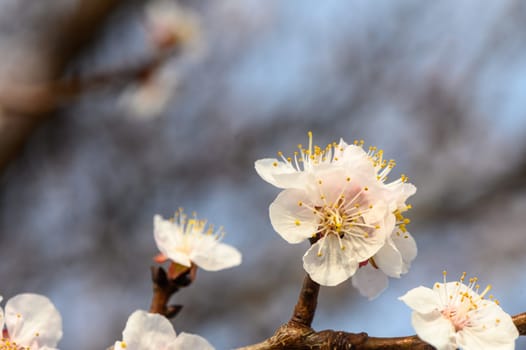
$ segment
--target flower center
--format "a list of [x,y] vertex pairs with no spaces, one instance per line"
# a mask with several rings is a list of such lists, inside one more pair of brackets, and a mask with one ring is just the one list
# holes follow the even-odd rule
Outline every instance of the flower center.
[[[364,216],[373,209],[373,205],[369,205],[364,197],[364,192],[368,191],[367,187],[361,188],[354,186],[346,186],[341,193],[332,203],[328,201],[325,195],[321,194],[321,198],[324,202],[323,205],[312,207],[306,206],[311,209],[318,217],[318,228],[311,240],[311,244],[319,239],[330,234],[336,235],[339,239],[341,248],[345,249],[342,240],[347,234],[347,238],[355,238],[366,239],[373,235],[375,230],[381,227],[376,223],[367,222]],[[349,183],[351,178],[346,178],[344,183]],[[322,180],[319,180],[317,184],[322,185]],[[301,201],[298,205],[305,205]]]
[[[472,321],[470,317],[474,311],[479,310],[487,305],[486,301],[484,297],[491,289],[491,285],[487,286],[482,293],[478,293],[480,287],[477,283],[478,279],[477,277],[470,278],[467,286],[463,284],[466,276],[465,271],[461,276],[460,281],[454,283],[454,287],[448,291],[446,280],[446,271],[443,272],[444,279],[443,310],[441,310],[441,314],[452,323],[456,332],[462,331],[466,327],[472,326]],[[488,298],[498,304],[491,294]],[[440,288],[439,283],[435,287]]]
[[17,343],[12,341],[8,338],[2,338],[0,341],[0,350],[20,350],[24,349],[23,347],[16,344]]
[[450,320],[454,327],[456,332],[460,331],[467,325],[469,325],[470,321],[469,315],[463,310],[459,310],[453,306],[448,306],[440,313],[446,318]]

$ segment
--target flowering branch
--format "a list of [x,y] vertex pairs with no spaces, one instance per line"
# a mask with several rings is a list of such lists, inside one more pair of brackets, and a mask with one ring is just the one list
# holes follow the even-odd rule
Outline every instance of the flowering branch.
[[[423,341],[415,335],[411,336],[386,338],[376,337],[371,337],[366,333],[352,333],[330,330],[316,331],[310,327],[316,310],[318,292],[320,286],[307,275],[305,279],[296,305],[290,321],[278,328],[274,335],[260,343],[240,348],[237,350],[278,350],[283,349],[306,350],[319,349],[336,350],[340,349],[371,350],[381,350],[385,349],[398,350],[433,350],[434,347]],[[514,323],[522,336],[526,335],[526,312],[512,317]]]

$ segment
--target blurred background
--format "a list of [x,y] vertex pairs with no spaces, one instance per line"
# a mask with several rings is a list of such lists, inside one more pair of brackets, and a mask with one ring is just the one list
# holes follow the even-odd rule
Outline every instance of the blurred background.
[[259,178],[253,167],[254,160],[274,156],[278,150],[290,155],[299,143],[307,143],[307,131],[312,129],[317,144],[358,138],[385,150],[386,157],[398,161],[393,175],[407,174],[419,190],[411,199],[410,228],[420,252],[407,276],[391,281],[389,289],[372,302],[359,295],[349,281],[333,288],[322,288],[314,328],[369,332],[373,336],[399,336],[413,334],[409,309],[396,299],[411,288],[439,281],[445,268],[453,280],[463,271],[494,287],[493,292],[510,315],[526,311],[525,243],[526,181],[526,3],[516,0],[481,3],[469,0],[436,2],[343,0],[313,1],[246,0],[159,2],[106,0],[0,0],[0,276],[4,300],[23,291],[47,294],[62,313],[65,333],[59,348],[85,350],[104,349],[120,338],[128,315],[136,309],[148,309],[151,296],[150,267],[157,252],[152,233],[153,214],[169,217],[180,205],[226,230],[225,242],[241,249],[244,260],[240,267],[213,273],[200,270],[196,283],[175,295],[173,302],[185,305],[174,321],[175,330],[201,334],[220,350],[262,341],[290,317],[304,274],[300,260],[309,243],[289,245],[271,229],[267,208],[279,191]]

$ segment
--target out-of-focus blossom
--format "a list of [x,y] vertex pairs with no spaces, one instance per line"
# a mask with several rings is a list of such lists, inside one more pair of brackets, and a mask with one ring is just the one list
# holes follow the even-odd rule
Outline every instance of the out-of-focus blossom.
[[270,219],[275,230],[289,243],[299,243],[309,238],[313,244],[303,257],[304,268],[313,280],[321,284],[330,286],[339,284],[353,275],[359,267],[359,263],[368,260],[384,246],[387,237],[395,227],[395,216],[396,202],[389,189],[377,177],[377,171],[370,155],[359,146],[346,144],[342,139],[339,144],[330,144],[323,149],[312,144],[312,133],[309,133],[309,145],[306,150],[300,145],[294,159],[282,157],[282,161],[275,159],[264,159],[256,162],[256,170],[265,181],[284,189],[270,206]]
[[206,339],[196,335],[186,333],[182,333],[177,336],[172,324],[163,315],[148,313],[142,310],[138,310],[131,314],[127,321],[125,328],[122,334],[122,341],[117,341],[114,345],[114,350],[212,350],[214,349]]
[[131,116],[137,119],[151,119],[159,115],[166,107],[178,84],[180,70],[168,64],[168,50],[184,44],[184,50],[177,53],[195,59],[203,52],[203,46],[201,40],[199,19],[197,15],[191,11],[183,8],[174,1],[166,0],[157,0],[149,2],[145,10],[147,31],[152,43],[155,57],[160,60],[145,77],[126,88],[120,98],[119,103]]
[[165,109],[170,99],[173,95],[177,85],[177,77],[173,74],[168,74],[163,70],[159,70],[146,78],[126,88],[123,92],[118,102],[121,107],[133,118],[138,119],[149,120],[159,116]]
[[224,234],[222,228],[214,232],[213,226],[207,224],[205,220],[198,220],[195,215],[191,218],[187,217],[180,209],[175,215],[174,220],[165,220],[157,214],[154,218],[154,236],[157,246],[161,253],[156,259],[159,263],[169,259],[175,263],[187,267],[191,267],[193,263],[204,270],[215,271],[224,269],[239,265],[242,259],[241,253],[235,248],[231,246],[220,242]]
[[60,314],[53,304],[47,297],[41,295],[28,293],[17,295],[8,300],[5,306],[5,312],[0,308],[0,327],[3,331],[3,335],[0,341],[0,349],[13,350],[23,349],[34,350],[54,350],[62,337],[62,319]]
[[412,324],[418,336],[439,350],[453,350],[459,348],[466,350],[510,350],[515,348],[515,341],[519,335],[510,315],[503,311],[496,300],[490,294],[489,299],[483,299],[492,286],[488,286],[480,293],[476,278],[471,278],[468,285],[463,284],[466,274],[464,272],[459,282],[446,282],[446,275],[444,271],[444,282],[435,284],[432,289],[421,286],[410,291],[398,299],[406,303],[413,310],[412,317]]
[[168,48],[180,44],[188,44],[196,41],[200,36],[200,27],[199,20],[195,13],[178,5],[175,1],[165,0],[156,0],[148,3],[146,10],[146,14],[147,28],[155,45],[159,48]]

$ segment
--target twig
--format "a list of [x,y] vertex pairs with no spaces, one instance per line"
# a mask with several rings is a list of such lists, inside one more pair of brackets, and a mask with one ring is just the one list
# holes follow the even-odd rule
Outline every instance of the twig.
[[174,279],[169,278],[166,272],[162,267],[152,266],[151,270],[153,286],[153,294],[150,309],[150,313],[157,313],[169,318],[176,316],[178,312],[182,309],[183,305],[167,305],[172,295],[176,293],[180,288],[185,287],[191,284],[195,278],[197,266],[193,266]]

